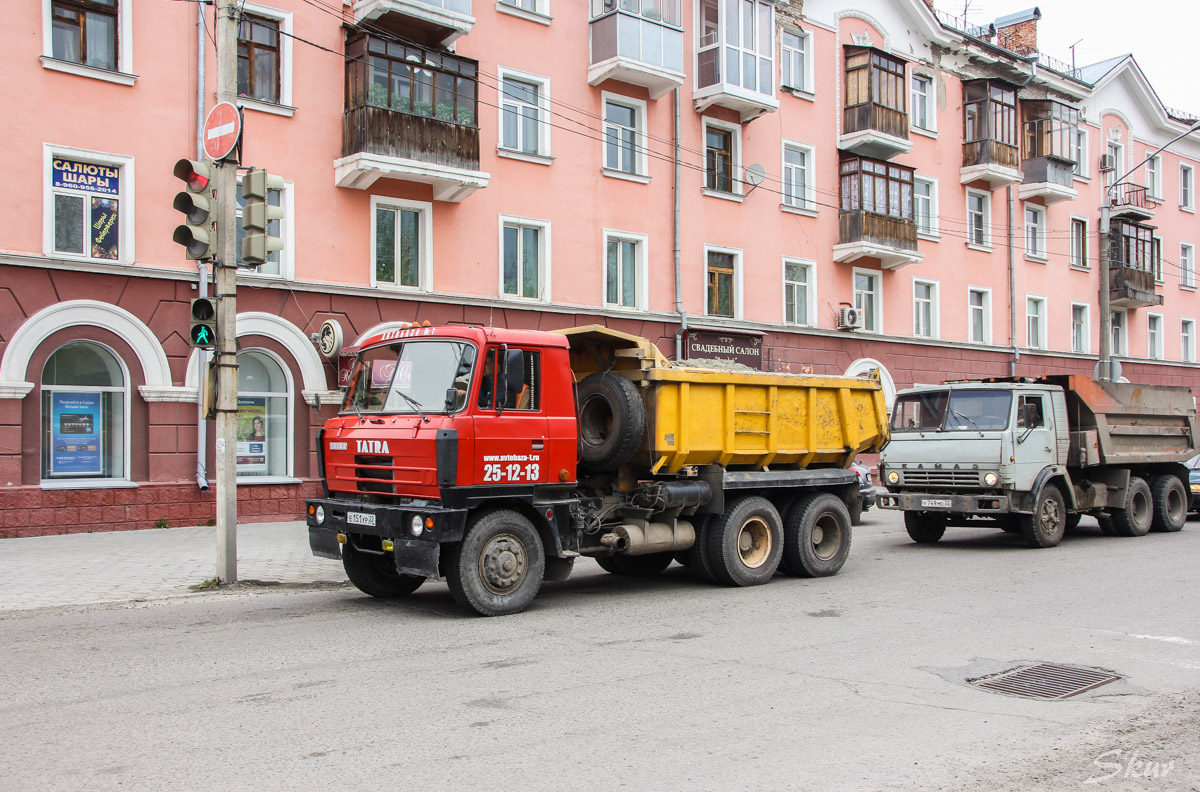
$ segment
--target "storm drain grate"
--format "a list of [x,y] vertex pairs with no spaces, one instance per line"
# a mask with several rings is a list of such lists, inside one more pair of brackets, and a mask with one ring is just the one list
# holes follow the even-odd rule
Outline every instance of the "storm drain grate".
[[1118,680],[1121,676],[1095,669],[1077,668],[1045,663],[1016,668],[994,676],[966,681],[975,686],[1010,694],[1033,698],[1058,700],[1068,698]]

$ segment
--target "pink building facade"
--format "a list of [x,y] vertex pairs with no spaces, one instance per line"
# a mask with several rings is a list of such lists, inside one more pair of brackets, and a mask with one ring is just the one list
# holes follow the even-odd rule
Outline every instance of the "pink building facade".
[[[320,356],[312,337],[328,319],[339,323],[347,346],[379,326],[408,320],[548,329],[597,322],[650,337],[670,356],[710,357],[737,347],[764,369],[818,374],[882,372],[887,390],[951,377],[1091,373],[1099,352],[1101,271],[1110,273],[1114,354],[1129,381],[1196,386],[1198,134],[1187,136],[1139,167],[1146,156],[1196,124],[1188,113],[1164,107],[1130,55],[1076,70],[1037,53],[1035,8],[978,28],[917,0],[501,0],[248,0],[241,11],[239,77],[245,126],[242,162],[285,179],[270,199],[285,210],[271,230],[284,244],[266,265],[239,275],[240,414],[248,437],[239,446],[239,506],[242,519],[297,518],[302,497],[317,491],[314,433],[339,402],[337,364]],[[213,436],[198,416],[200,355],[187,344],[188,308],[201,275],[173,241],[176,159],[197,156],[197,127],[216,100],[212,13],[199,25],[196,4],[121,0],[43,0],[20,4],[2,33],[8,111],[0,123],[9,151],[0,229],[0,536],[202,523],[214,516],[213,494],[200,486],[213,466]],[[1112,195],[1111,232],[1101,235],[1099,206]]]

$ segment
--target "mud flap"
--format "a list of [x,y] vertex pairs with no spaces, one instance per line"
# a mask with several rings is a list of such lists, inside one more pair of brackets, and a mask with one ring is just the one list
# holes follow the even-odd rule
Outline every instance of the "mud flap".
[[326,529],[309,527],[309,542],[313,555],[336,560],[341,560],[341,548],[337,540],[336,532]]
[[439,567],[440,546],[437,542],[417,541],[397,539],[394,543],[394,554],[396,561],[397,571],[403,574],[415,575],[434,580],[440,580]]
[[575,557],[564,558],[546,557],[545,562],[543,580],[550,582],[560,582],[568,580],[572,571]]

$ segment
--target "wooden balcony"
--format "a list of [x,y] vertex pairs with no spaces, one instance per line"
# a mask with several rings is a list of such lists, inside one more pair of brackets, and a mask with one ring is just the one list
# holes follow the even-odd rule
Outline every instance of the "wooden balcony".
[[963,147],[963,165],[960,171],[960,183],[967,184],[979,181],[987,182],[992,190],[1021,182],[1023,178],[1018,147],[990,139],[984,139],[965,143]]
[[876,258],[884,269],[892,269],[923,260],[923,255],[917,252],[917,224],[912,221],[860,210],[854,211],[841,210],[839,214],[839,244],[834,246],[834,261],[848,263],[863,258]]
[[861,155],[885,160],[912,150],[912,143],[909,139],[909,119],[906,113],[872,102],[843,108],[843,127],[838,143],[838,149]]
[[1155,283],[1152,271],[1119,265],[1110,267],[1110,302],[1113,307],[1131,308],[1144,307],[1163,304],[1164,296],[1155,294]]

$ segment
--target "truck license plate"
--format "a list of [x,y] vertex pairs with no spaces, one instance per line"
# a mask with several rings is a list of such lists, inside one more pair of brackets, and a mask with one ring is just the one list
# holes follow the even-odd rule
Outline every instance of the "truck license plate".
[[927,498],[921,500],[921,506],[927,508],[951,508],[953,502],[949,499],[939,499]]
[[376,526],[376,519],[374,514],[354,512],[348,512],[346,518],[346,522],[353,525],[372,526]]

